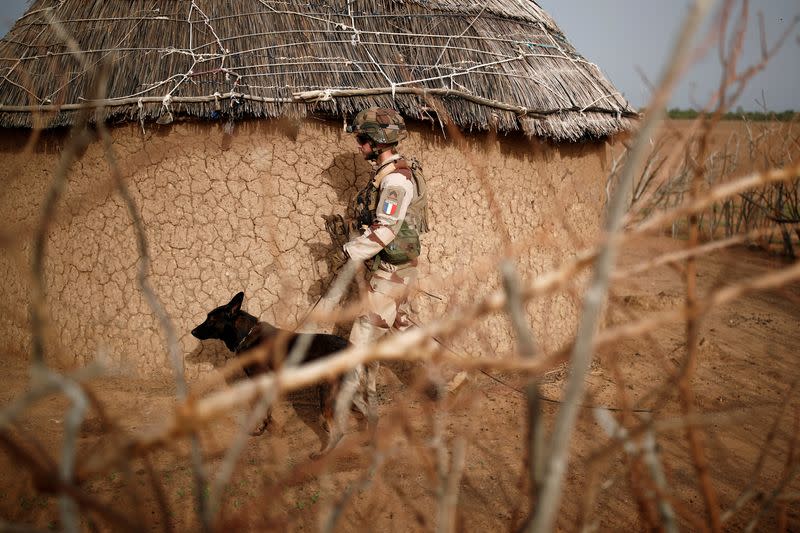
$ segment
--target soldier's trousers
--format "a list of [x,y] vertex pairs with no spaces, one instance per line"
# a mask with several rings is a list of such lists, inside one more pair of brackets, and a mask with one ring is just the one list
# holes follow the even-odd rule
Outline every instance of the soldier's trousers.
[[[417,267],[413,264],[396,266],[388,265],[373,272],[369,277],[367,294],[365,300],[365,312],[355,320],[349,339],[353,345],[365,345],[376,341],[391,330],[402,331],[409,328],[411,324],[408,317],[409,309],[408,299],[410,291],[417,278]],[[368,365],[366,372],[362,364],[355,368],[354,378],[358,380],[360,392],[355,395],[354,404],[363,414],[368,414],[363,396],[365,391],[370,405],[374,409],[377,404],[376,393],[376,383],[379,363],[375,362]]]

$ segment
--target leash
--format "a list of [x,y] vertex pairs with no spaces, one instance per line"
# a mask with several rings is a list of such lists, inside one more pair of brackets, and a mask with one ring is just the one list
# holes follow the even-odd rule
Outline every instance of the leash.
[[[522,396],[526,396],[525,392],[518,388],[490,373],[482,369],[478,369],[478,371],[496,382],[517,393]],[[581,404],[579,407],[586,409],[602,409],[614,412],[623,412],[625,409],[614,407],[601,406],[589,404]],[[448,346],[442,341],[433,335],[431,338],[441,346],[455,355],[460,356],[457,352]],[[553,404],[563,404],[563,401],[540,395],[538,395],[538,399]],[[652,410],[639,408],[634,408],[627,410],[636,413],[652,413]],[[422,327],[410,317],[409,321],[413,323],[416,327]]]
[[[352,262],[349,258],[336,272],[328,283],[321,292],[320,296],[316,300],[304,316],[302,320],[298,323],[298,327],[305,324],[310,316],[321,302],[327,297],[331,296],[336,300],[336,304],[338,304],[350,283],[343,287],[339,287],[341,294],[337,295],[329,295],[331,290],[344,272],[350,268],[355,269],[359,268],[354,263],[348,268],[348,263]],[[349,272],[345,275],[354,276],[357,271],[353,270],[352,274]]]
[[[330,282],[300,323],[304,324],[308,318],[328,292],[341,273],[342,269],[339,269]],[[526,396],[525,392],[492,374],[482,369],[477,369],[485,376],[522,396]],[[626,409],[615,407],[601,406],[589,404],[581,404],[579,407],[586,409],[602,409],[614,412],[622,412]],[[458,356],[458,353],[435,336],[430,337],[446,350]],[[563,404],[563,401],[540,395],[537,397],[544,402],[555,404]],[[439,301],[443,301],[443,298],[421,289],[416,289],[420,292]],[[628,409],[628,411],[636,413],[652,413],[652,410],[639,408]],[[421,325],[408,316],[408,320],[420,329]]]

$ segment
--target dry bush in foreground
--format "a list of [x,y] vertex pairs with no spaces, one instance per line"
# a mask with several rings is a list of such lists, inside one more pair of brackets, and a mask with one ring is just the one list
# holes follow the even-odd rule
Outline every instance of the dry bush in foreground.
[[[692,135],[665,155],[646,150],[672,88],[692,55],[687,45],[712,3],[698,0],[687,21],[640,131],[609,180],[609,203],[604,235],[556,268],[533,279],[520,279],[515,269],[515,253],[531,243],[512,242],[507,229],[499,226],[508,254],[493,265],[504,287],[431,323],[364,347],[352,347],[327,360],[299,366],[287,364],[281,371],[224,387],[222,378],[191,387],[185,381],[173,326],[147,281],[149,259],[144,227],[117,167],[109,135],[102,123],[90,129],[91,107],[87,107],[66,148],[45,201],[32,260],[32,359],[30,388],[0,411],[0,447],[30,476],[37,495],[58,498],[58,524],[63,530],[221,529],[228,528],[280,529],[315,522],[321,530],[370,526],[377,510],[356,502],[371,492],[392,498],[412,516],[401,528],[476,529],[469,506],[503,504],[497,511],[512,529],[552,531],[561,512],[561,527],[590,531],[615,518],[613,505],[600,504],[608,492],[632,504],[633,516],[616,518],[644,529],[720,531],[734,521],[752,530],[767,518],[785,527],[789,503],[797,500],[798,440],[797,374],[783,377],[787,386],[782,400],[772,411],[750,475],[739,480],[736,497],[721,503],[713,463],[733,460],[708,451],[711,428],[736,424],[753,413],[749,409],[711,410],[697,404],[696,370],[704,348],[700,322],[716,310],[753,292],[796,287],[800,265],[794,262],[755,277],[716,285],[702,294],[698,287],[698,263],[720,249],[780,232],[787,253],[798,230],[798,141],[792,123],[784,145],[761,150],[761,135],[748,130],[747,141],[730,139],[721,147],[709,148],[711,136],[732,97],[728,92],[751,76],[753,68],[736,71],[737,45],[723,51],[727,67],[713,114],[700,118]],[[114,186],[130,211],[139,246],[139,284],[164,332],[175,374],[175,397],[165,424],[145,431],[127,432],[114,419],[114,406],[92,391],[104,370],[99,363],[68,374],[44,366],[47,301],[44,291],[44,255],[48,229],[71,165],[92,141],[104,144]],[[421,362],[424,369],[405,392],[383,408],[379,431],[351,432],[331,454],[318,460],[282,465],[280,451],[263,461],[246,454],[247,430],[277,398],[372,361]],[[652,340],[669,324],[683,325],[683,337],[669,355],[680,354],[633,401],[625,385],[624,370],[612,356],[616,405],[586,410],[587,381],[598,363],[595,354],[619,352],[629,339]],[[493,448],[470,409],[476,410],[481,391],[468,384],[451,393],[446,378],[454,370],[466,372],[473,381],[488,375],[524,398],[524,416],[510,415],[520,424],[516,433],[494,436],[495,441],[515,441],[513,458]],[[671,264],[683,278],[684,293],[669,308],[629,313],[625,320],[601,324],[603,310],[618,281]],[[529,325],[525,306],[554,294],[582,294],[582,314],[571,344],[546,352]],[[447,348],[449,337],[492,314],[506,313],[514,327],[516,357],[498,358],[489,353],[465,359]],[[54,457],[26,426],[26,412],[54,394],[66,399],[60,456]],[[626,244],[669,229],[687,238],[685,247],[618,269],[616,259]],[[469,450],[490,463],[485,470],[506,480],[506,495],[488,494],[467,475]],[[736,142],[766,157],[764,169],[741,175],[742,151],[730,148]],[[329,304],[310,321],[348,321],[358,310],[356,303],[335,314]],[[759,481],[766,464],[777,457],[784,466],[775,483],[765,489]],[[568,371],[558,402],[542,393],[551,375]],[[87,449],[78,438],[94,420],[103,436]],[[663,453],[664,446],[680,446],[691,472],[682,472],[683,464]],[[338,300],[354,270],[346,267],[328,302]],[[716,29],[725,36],[734,4],[728,1]],[[422,490],[413,495],[396,479],[415,475]],[[581,411],[594,413],[595,421],[578,430]],[[344,419],[349,398],[342,394],[336,411]],[[491,184],[479,174],[486,197],[494,205]],[[222,376],[234,374],[243,364],[241,359],[223,369]],[[178,479],[191,483],[186,493],[172,491]],[[784,447],[782,424],[790,416],[793,421]],[[36,528],[2,522],[4,530],[32,530]],[[101,69],[95,94],[102,100],[104,81]],[[234,413],[241,413],[238,423],[220,427]],[[315,504],[311,519],[297,513]],[[437,394],[424,395],[431,382],[438,388]],[[703,244],[700,236],[723,240]]]

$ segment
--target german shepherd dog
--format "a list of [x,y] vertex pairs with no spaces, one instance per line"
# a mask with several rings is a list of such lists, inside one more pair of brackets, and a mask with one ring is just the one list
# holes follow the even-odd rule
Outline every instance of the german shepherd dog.
[[[329,334],[301,334],[279,329],[266,322],[261,321],[241,309],[244,293],[240,291],[226,304],[216,308],[209,312],[205,321],[192,330],[191,334],[199,340],[216,339],[222,340],[230,351],[238,356],[258,346],[268,346],[269,353],[266,359],[244,365],[243,370],[248,377],[277,370],[283,364],[280,356],[290,353],[297,340],[303,335],[314,335],[304,357],[304,361],[311,361],[323,358],[350,346],[348,341],[338,336]],[[328,452],[341,437],[341,432],[334,425],[334,405],[341,383],[341,377],[319,385],[320,408],[324,419],[324,429],[330,433],[329,445],[319,454],[311,454],[315,456]],[[265,431],[271,419],[271,412],[266,417],[252,434],[259,435]]]

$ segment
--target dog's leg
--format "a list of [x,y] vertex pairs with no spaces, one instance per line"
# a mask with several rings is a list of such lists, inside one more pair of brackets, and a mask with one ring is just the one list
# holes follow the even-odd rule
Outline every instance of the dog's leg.
[[322,382],[317,388],[319,396],[319,405],[323,429],[330,434],[333,424],[333,407],[330,398],[333,391],[331,384],[327,382]]
[[273,410],[271,405],[267,410],[266,415],[256,428],[249,434],[252,436],[260,436],[265,432],[272,421],[271,411]]
[[369,410],[365,398],[366,371],[364,365],[357,365],[345,378],[347,381],[346,387],[355,387],[355,392],[352,397],[351,411],[358,413],[363,417],[367,416]]
[[323,418],[323,424],[329,436],[327,445],[318,452],[310,454],[310,458],[315,459],[325,455],[335,447],[343,437],[343,429],[336,420],[335,413],[335,403],[339,393],[341,382],[341,378],[328,383],[320,385],[319,389],[320,397],[320,406]]

